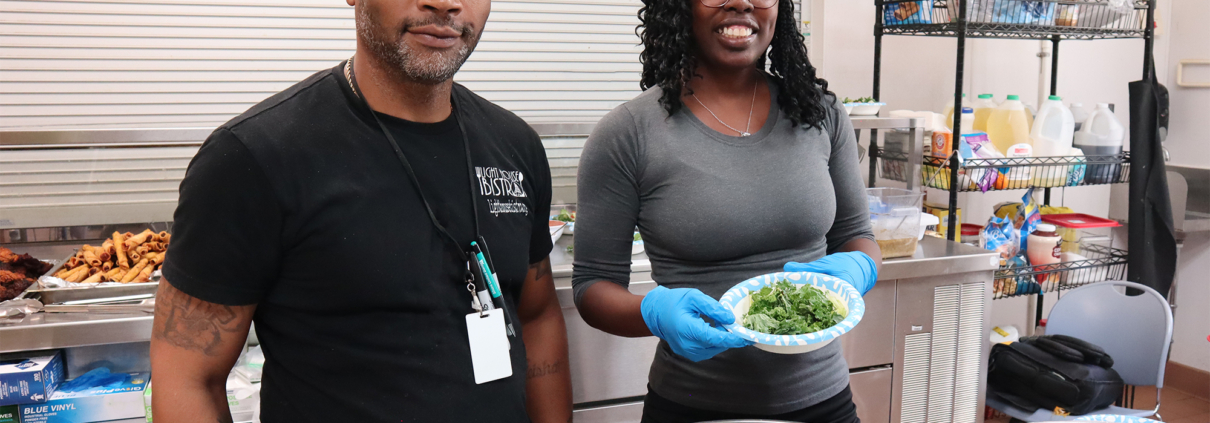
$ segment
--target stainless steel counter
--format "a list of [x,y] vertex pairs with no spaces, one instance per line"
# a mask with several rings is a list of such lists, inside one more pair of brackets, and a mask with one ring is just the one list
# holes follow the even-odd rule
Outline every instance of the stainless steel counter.
[[[931,420],[936,409],[970,421],[981,421],[982,399],[987,348],[983,340],[989,322],[985,315],[990,311],[992,273],[997,263],[995,253],[926,236],[913,256],[884,261],[877,286],[865,296],[868,312],[860,325],[840,340],[851,371],[850,380],[862,420],[893,423]],[[557,293],[567,325],[577,422],[635,421],[641,411],[641,398],[646,392],[647,373],[659,339],[653,338],[624,338],[610,335],[586,325],[575,308],[571,290],[572,255],[565,250],[574,240],[574,236],[562,238],[551,255]],[[149,341],[153,317],[149,314],[37,314],[18,319],[0,320],[0,353],[39,349],[88,347]],[[654,288],[649,258],[642,254],[633,257],[630,291],[641,296]],[[930,405],[923,415],[916,405],[922,401]]]

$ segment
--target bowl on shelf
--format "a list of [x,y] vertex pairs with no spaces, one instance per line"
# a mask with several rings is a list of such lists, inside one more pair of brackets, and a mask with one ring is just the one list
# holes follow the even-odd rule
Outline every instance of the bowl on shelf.
[[568,225],[564,222],[552,220],[548,222],[549,226],[550,233],[552,241],[552,244],[558,241],[564,233]]
[[1140,417],[1120,415],[1094,414],[1096,415],[1087,415],[1076,418],[1075,421],[1102,422],[1129,423],[1163,423],[1156,420]]
[[[840,279],[827,275],[809,272],[779,272],[754,277],[736,285],[725,293],[720,299],[720,303],[734,314],[736,322],[725,327],[730,331],[745,339],[755,342],[755,347],[769,352],[781,354],[798,354],[813,351],[825,346],[854,328],[862,319],[865,309],[864,302],[859,292],[849,284]],[[751,305],[751,293],[772,285],[781,280],[785,280],[796,285],[809,285],[822,289],[844,319],[837,324],[821,331],[797,335],[777,335],[758,332],[746,328],[741,324]]]
[[574,227],[575,223],[574,221],[570,222],[565,222],[556,220],[557,215],[550,215],[550,221],[553,222],[565,223],[566,224],[564,228],[564,234],[569,235],[574,235]]
[[844,104],[847,114],[853,116],[875,116],[886,103],[880,102],[876,102],[872,103],[846,103]]

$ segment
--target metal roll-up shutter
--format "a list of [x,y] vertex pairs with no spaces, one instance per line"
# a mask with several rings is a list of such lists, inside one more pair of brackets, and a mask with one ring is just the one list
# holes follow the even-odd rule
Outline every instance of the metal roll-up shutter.
[[[0,130],[87,127],[202,127],[219,125],[266,97],[351,55],[355,47],[353,9],[340,0],[0,0]],[[641,0],[496,0],[479,46],[455,79],[531,122],[594,122],[610,110],[639,93],[639,40],[634,32]]]
[[[355,47],[353,9],[339,0],[0,0],[0,128],[36,129],[89,126],[147,127],[216,126],[268,96],[351,55]],[[527,0],[493,2],[489,21],[478,48],[455,79],[531,122],[593,122],[607,111],[639,93],[638,39],[634,33],[640,0]]]

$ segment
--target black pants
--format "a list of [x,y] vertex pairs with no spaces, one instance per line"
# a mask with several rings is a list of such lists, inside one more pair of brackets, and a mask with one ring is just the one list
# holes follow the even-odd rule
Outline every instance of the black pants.
[[717,420],[740,419],[761,419],[813,423],[860,423],[850,389],[847,385],[842,392],[820,403],[803,409],[775,415],[754,415],[703,410],[685,406],[664,398],[649,390],[644,403],[641,423],[691,423]]

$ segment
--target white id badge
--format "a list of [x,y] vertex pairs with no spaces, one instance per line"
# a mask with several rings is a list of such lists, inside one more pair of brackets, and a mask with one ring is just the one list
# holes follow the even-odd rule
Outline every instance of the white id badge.
[[494,309],[486,312],[486,317],[482,317],[479,312],[466,315],[469,343],[476,385],[509,377],[513,374],[511,366],[510,347],[504,323],[503,309]]

